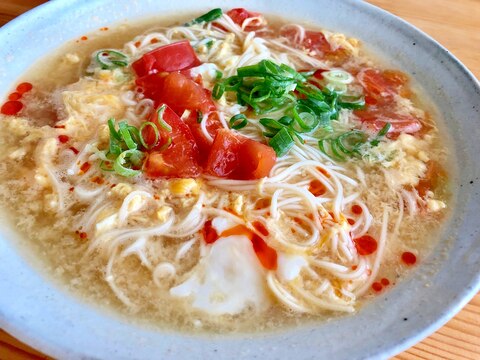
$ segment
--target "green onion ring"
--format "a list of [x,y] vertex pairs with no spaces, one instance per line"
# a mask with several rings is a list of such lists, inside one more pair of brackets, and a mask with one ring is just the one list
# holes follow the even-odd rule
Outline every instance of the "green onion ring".
[[[141,126],[139,132],[140,136],[139,136],[142,146],[147,149],[150,149],[156,146],[160,136],[159,131],[155,123],[151,122],[144,122]],[[154,131],[155,139],[152,145],[148,145],[145,140],[143,136],[143,130],[148,126],[152,127],[153,131]]]

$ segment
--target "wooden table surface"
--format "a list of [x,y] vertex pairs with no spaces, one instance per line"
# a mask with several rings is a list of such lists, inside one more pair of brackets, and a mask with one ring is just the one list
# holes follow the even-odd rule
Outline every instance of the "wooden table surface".
[[[476,77],[480,79],[480,0],[382,0],[369,0],[374,4],[401,17],[426,32],[447,48],[457,57],[474,73]],[[413,347],[395,357],[395,359],[480,359],[480,294],[477,294],[463,310],[438,331]],[[27,346],[0,329],[0,360],[6,360],[47,359],[47,357]],[[43,0],[0,0],[0,26],[22,13],[44,2]]]

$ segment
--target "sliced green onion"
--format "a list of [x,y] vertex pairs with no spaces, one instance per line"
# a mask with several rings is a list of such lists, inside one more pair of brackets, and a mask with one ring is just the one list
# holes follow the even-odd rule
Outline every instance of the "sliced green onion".
[[128,123],[123,121],[119,123],[119,132],[122,138],[126,145],[127,145],[128,149],[133,150],[137,149],[137,143],[132,139],[129,128]]
[[[151,122],[144,122],[141,126],[139,132],[140,136],[139,136],[142,146],[147,149],[150,149],[156,146],[158,142],[160,136],[159,131],[155,123]],[[143,130],[147,127],[151,127],[154,132],[155,139],[152,145],[147,144],[143,136]]]
[[343,94],[347,92],[347,85],[342,83],[328,83],[326,86],[327,89],[338,94]]
[[358,147],[366,142],[368,136],[364,132],[357,130],[353,130],[339,136],[336,140],[336,142],[343,153],[351,155],[354,152],[358,152]]
[[369,143],[374,147],[378,145],[382,137],[383,137],[387,134],[391,127],[391,123],[386,123],[383,128],[379,131],[375,138]]
[[310,108],[305,105],[297,103],[292,110],[293,117],[298,125],[299,125],[300,129],[295,129],[295,131],[300,132],[310,132],[314,130],[319,124],[320,120]]
[[222,78],[223,77],[223,73],[221,71],[217,70],[216,70],[216,77],[215,75],[216,80],[218,80]]
[[248,121],[245,115],[240,113],[232,117],[229,122],[230,128],[237,130],[245,127],[248,123]]
[[342,70],[337,69],[333,70],[322,72],[322,75],[325,80],[330,83],[337,84],[349,84],[354,80],[353,76],[349,73],[343,70]]
[[203,119],[203,113],[200,111],[198,111],[197,114],[197,123],[201,123]]
[[166,109],[166,107],[167,106],[163,105],[158,109],[157,114],[157,119],[159,126],[166,130],[166,131],[170,132],[172,131],[172,127],[163,119],[163,115]]
[[212,91],[212,96],[215,100],[219,100],[221,98],[225,91],[225,85],[221,83],[216,83]]
[[114,162],[113,167],[114,171],[118,174],[125,177],[132,177],[137,176],[141,174],[141,170],[136,170],[124,166],[127,162],[128,159],[132,164],[137,165],[139,164],[144,155],[141,151],[135,150],[126,150],[119,155]]
[[362,96],[350,96],[342,95],[338,100],[338,104],[341,108],[352,109],[361,109],[365,107],[365,98]]
[[223,13],[221,9],[220,8],[216,8],[204,14],[185,24],[185,26],[190,26],[196,24],[213,21],[221,17]]
[[95,58],[97,62],[101,67],[102,69],[109,70],[114,69],[118,67],[124,67],[128,66],[128,57],[123,53],[116,50],[104,49],[105,50],[100,50],[96,52]]
[[277,121],[281,124],[288,126],[294,122],[292,121],[294,121],[292,117],[288,116],[286,116],[286,115],[282,117]]
[[269,146],[273,148],[277,155],[280,157],[286,154],[294,145],[294,141],[288,130],[284,127],[275,135],[271,138],[269,142]]
[[122,140],[121,137],[115,128],[115,120],[114,118],[110,118],[107,122],[109,129],[110,133],[110,137],[112,137],[117,140],[120,141]]

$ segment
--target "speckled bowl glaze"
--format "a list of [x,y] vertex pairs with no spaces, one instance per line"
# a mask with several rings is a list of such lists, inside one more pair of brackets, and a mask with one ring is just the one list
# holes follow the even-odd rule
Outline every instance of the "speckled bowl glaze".
[[86,305],[71,295],[60,290],[46,277],[40,274],[31,263],[18,249],[16,232],[4,220],[0,236],[0,326],[20,339],[51,356],[64,359],[233,359],[281,359],[285,358],[304,359],[322,358],[341,359],[387,358],[411,346],[441,326],[459,310],[480,289],[480,185],[480,113],[480,87],[474,76],[446,50],[429,37],[398,18],[368,4],[355,0],[308,0],[300,2],[281,0],[270,1],[248,0],[239,1],[219,0],[211,1],[185,0],[181,2],[158,0],[147,1],[129,0],[105,1],[57,0],[48,3],[14,20],[0,30],[0,97],[4,97],[16,80],[34,61],[68,40],[127,18],[131,21],[156,14],[174,14],[184,11],[201,13],[213,7],[229,8],[238,6],[299,21],[315,24],[359,38],[375,52],[384,56],[392,65],[412,74],[443,115],[446,129],[453,138],[452,152],[459,169],[453,175],[453,193],[455,200],[453,213],[435,249],[412,273],[409,278],[369,303],[354,316],[341,318],[320,324],[302,326],[296,329],[252,336],[192,336],[138,327]]

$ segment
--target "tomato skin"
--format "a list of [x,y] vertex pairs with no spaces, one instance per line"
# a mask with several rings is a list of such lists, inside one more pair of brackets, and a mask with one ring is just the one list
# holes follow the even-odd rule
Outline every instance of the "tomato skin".
[[266,25],[266,22],[261,14],[256,12],[251,12],[243,8],[235,8],[228,11],[227,14],[232,20],[235,23],[241,27],[245,20],[250,18],[262,16],[262,20],[257,23],[252,22],[245,27],[244,31],[253,31],[258,30],[262,28]]
[[192,68],[201,64],[188,40],[183,40],[178,42],[163,46],[153,50],[145,54],[138,60],[131,64],[138,78],[161,72],[168,72],[184,70]]
[[216,135],[206,164],[206,172],[212,175],[220,177],[227,177],[231,179],[240,179],[244,180],[253,179],[260,179],[268,175],[276,160],[276,155],[273,149],[268,146],[242,136],[235,134],[233,131],[225,129],[219,129]]
[[[172,131],[168,132],[164,129],[158,126],[157,111],[152,115],[151,121],[155,123],[159,129],[161,141],[153,149],[147,156],[144,166],[144,170],[146,175],[151,178],[156,178],[160,177],[173,178],[179,177],[181,178],[198,177],[202,171],[199,165],[199,153],[195,140],[188,127],[178,116],[174,111],[167,106],[163,114],[163,120],[172,127]],[[165,143],[167,138],[171,136],[171,145],[166,149],[160,150]]]

